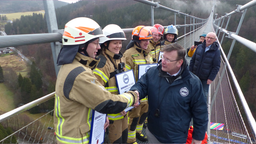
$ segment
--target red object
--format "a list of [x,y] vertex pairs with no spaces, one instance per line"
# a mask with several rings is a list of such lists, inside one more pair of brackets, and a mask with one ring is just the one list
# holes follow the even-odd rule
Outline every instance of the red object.
[[[193,126],[190,126],[189,130],[188,131],[188,135],[187,139],[186,144],[191,144],[192,142]],[[207,137],[208,139],[207,133],[205,133],[205,137],[201,144],[207,144]]]

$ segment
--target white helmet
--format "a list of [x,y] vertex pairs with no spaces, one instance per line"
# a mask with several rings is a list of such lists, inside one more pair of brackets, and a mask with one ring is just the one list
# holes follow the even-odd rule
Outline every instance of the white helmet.
[[63,45],[79,45],[87,42],[95,38],[104,37],[102,30],[98,23],[93,20],[89,18],[83,17],[79,17],[74,19],[73,19],[66,23],[63,35],[62,40]]
[[116,40],[126,40],[126,37],[124,32],[118,25],[114,24],[110,24],[106,26],[105,26],[102,31],[104,32],[102,33],[106,36],[105,37],[101,37],[100,40],[100,42],[101,44],[107,42],[107,41]]

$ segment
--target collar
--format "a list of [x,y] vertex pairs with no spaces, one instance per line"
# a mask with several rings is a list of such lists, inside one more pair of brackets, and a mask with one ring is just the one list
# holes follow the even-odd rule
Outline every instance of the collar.
[[140,53],[144,55],[144,57],[147,56],[150,51],[148,47],[147,50],[145,50],[141,48],[136,45],[134,45],[135,49]]
[[181,69],[181,67],[178,72],[172,75],[167,72],[168,75],[172,76],[176,76],[180,73]]
[[121,59],[123,55],[119,52],[119,54],[116,54],[112,52],[107,49],[104,50],[104,51],[106,55],[107,55],[114,59]]
[[95,68],[96,68],[99,62],[99,60],[97,59],[92,58],[79,53],[77,53],[75,57],[76,60],[85,66],[93,70]]
[[150,43],[155,47],[158,45],[160,45],[160,41],[154,42],[151,38]]

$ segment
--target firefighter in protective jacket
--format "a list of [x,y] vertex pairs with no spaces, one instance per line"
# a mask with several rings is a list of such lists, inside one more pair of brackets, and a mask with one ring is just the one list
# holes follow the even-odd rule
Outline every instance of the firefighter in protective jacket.
[[62,65],[59,71],[56,83],[55,105],[54,110],[54,124],[57,142],[58,143],[71,143],[84,144],[89,143],[89,141],[91,126],[92,110],[95,110],[101,113],[119,113],[124,109],[134,104],[137,100],[137,95],[132,92],[128,92],[121,95],[114,95],[107,91],[100,83],[94,75],[92,70],[97,66],[98,62],[95,58],[97,52],[100,48],[99,43],[99,38],[104,36],[100,27],[94,20],[83,17],[70,20],[67,24],[66,23],[62,39],[63,45],[57,60],[58,65]]
[[156,24],[150,29],[152,33],[152,39],[150,41],[149,46],[148,46],[151,51],[150,53],[152,57],[154,63],[158,63],[159,59],[159,55],[161,47],[161,42],[164,30],[164,27],[163,26],[159,24]]
[[[133,29],[132,36],[132,38],[133,46],[127,50],[125,51],[124,56],[126,60],[126,64],[125,66],[127,70],[129,70],[133,69],[133,70],[135,77],[135,81],[139,80],[138,79],[138,65],[143,64],[148,64],[153,63],[152,58],[149,54],[150,50],[148,47],[149,42],[152,38],[152,34],[149,28],[142,26],[138,26]],[[128,122],[129,120],[128,129],[128,138],[127,143],[132,143],[136,142],[136,136],[139,140],[143,141],[147,141],[147,138],[141,133],[143,126],[143,124],[147,116],[148,108],[148,106],[147,99],[142,99],[138,108],[135,108],[128,112]]]
[[[115,75],[119,73],[121,73],[125,71],[125,65],[124,61],[125,61],[120,52],[120,51],[122,47],[122,41],[126,40],[126,38],[125,34],[121,28],[117,25],[113,24],[108,24],[103,30],[103,34],[107,37],[103,37],[101,41],[101,52],[98,58],[100,58],[100,62],[97,67],[93,71],[98,80],[106,89],[107,90],[113,94],[118,94],[118,89],[117,87]],[[125,143],[127,142],[128,130],[128,117],[125,112],[122,113],[108,114],[108,116],[110,124],[108,128],[108,132],[109,142],[112,143]]]

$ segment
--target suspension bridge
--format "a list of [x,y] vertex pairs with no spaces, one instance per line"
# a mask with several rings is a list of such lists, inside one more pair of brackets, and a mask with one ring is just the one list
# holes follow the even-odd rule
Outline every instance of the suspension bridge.
[[[217,34],[221,52],[221,67],[216,78],[210,86],[208,105],[209,121],[207,133],[209,143],[256,143],[256,123],[254,118],[248,105],[234,73],[229,63],[229,60],[235,44],[240,43],[255,52],[256,52],[256,43],[238,35],[248,8],[255,7],[256,1],[253,0],[243,5],[238,5],[236,9],[218,18],[213,5],[209,18],[205,19],[199,18],[159,4],[158,2],[143,0],[134,0],[151,7],[151,23],[154,24],[154,10],[161,9],[168,11],[174,15],[174,25],[179,29],[184,29],[184,35],[178,37],[177,42],[185,48],[190,47],[194,41],[198,39],[199,35],[213,31]],[[7,139],[10,141],[16,137],[17,139],[17,143],[56,143],[53,124],[53,109],[35,120],[29,122],[21,118],[24,112],[38,105],[45,103],[54,98],[55,92],[51,93],[31,102],[5,113],[0,116],[0,122],[5,128],[9,127],[15,132],[4,138],[0,139],[0,143],[5,143]],[[59,68],[56,64],[56,58],[61,48],[61,43],[58,43],[62,36],[63,29],[58,29],[53,0],[43,0],[45,9],[45,14],[49,33],[17,35],[10,35],[0,36],[0,48],[24,45],[46,43],[51,43],[51,47],[54,61],[56,74],[58,73]],[[230,17],[238,12],[240,15],[240,20],[235,33],[227,30],[228,28]],[[224,39],[224,38],[232,40],[227,56],[224,52],[221,45]],[[181,24],[176,24],[176,15],[178,14],[184,16],[184,22]],[[127,33],[131,33],[132,28],[122,29]],[[187,56],[187,62],[191,59]]]

